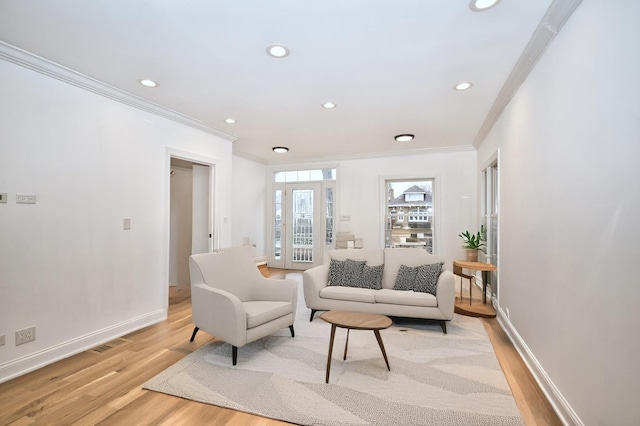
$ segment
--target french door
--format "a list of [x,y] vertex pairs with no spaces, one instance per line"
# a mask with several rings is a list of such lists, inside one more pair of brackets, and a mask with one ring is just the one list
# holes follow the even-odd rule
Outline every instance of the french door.
[[275,254],[276,260],[282,260],[285,269],[307,269],[322,264],[323,243],[322,187],[321,183],[288,183],[275,188],[274,198],[275,215],[276,219],[275,228]]

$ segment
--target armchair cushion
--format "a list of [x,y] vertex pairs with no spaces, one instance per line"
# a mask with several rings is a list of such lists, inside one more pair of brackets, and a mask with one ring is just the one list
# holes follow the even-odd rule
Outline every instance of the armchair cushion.
[[265,301],[251,301],[249,302],[243,302],[242,305],[246,313],[247,321],[247,329],[250,329],[286,315],[292,313],[293,313],[293,305],[289,302]]

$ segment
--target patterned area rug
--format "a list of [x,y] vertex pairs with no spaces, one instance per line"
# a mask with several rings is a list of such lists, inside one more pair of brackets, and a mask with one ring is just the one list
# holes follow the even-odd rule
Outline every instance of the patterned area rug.
[[[231,365],[231,346],[221,342],[211,343],[197,350],[146,383],[143,388],[302,425],[523,425],[517,407],[482,324],[478,319],[456,315],[448,325],[448,334],[443,334],[437,322],[395,318],[392,327],[381,332],[391,368],[388,372],[373,332],[351,330],[347,359],[342,359],[347,330],[337,328],[329,384],[324,383],[331,325],[317,317],[309,323],[309,311],[301,299],[295,324],[295,338],[291,338],[288,328],[238,349],[238,365]],[[287,276],[301,281],[301,276]],[[302,287],[298,293],[302,299]]]

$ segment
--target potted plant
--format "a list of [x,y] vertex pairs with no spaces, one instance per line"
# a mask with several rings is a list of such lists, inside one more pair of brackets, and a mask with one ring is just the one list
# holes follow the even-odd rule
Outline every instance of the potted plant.
[[467,250],[467,261],[474,262],[478,262],[478,251],[484,251],[486,238],[486,232],[484,226],[481,226],[481,229],[476,234],[472,234],[468,231],[464,231],[458,235],[463,239],[464,243],[463,247]]

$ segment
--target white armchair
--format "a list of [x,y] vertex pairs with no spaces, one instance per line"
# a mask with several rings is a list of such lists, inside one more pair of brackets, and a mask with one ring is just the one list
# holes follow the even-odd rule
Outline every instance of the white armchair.
[[293,338],[295,333],[293,325],[296,312],[298,286],[295,280],[281,279],[269,279],[262,276],[252,257],[253,246],[241,246],[217,250],[212,253],[197,254],[190,257],[190,276],[191,284],[192,316],[195,327],[190,341],[193,341],[197,333],[201,329],[221,340],[232,345],[232,363],[236,365],[238,348],[288,326]]

